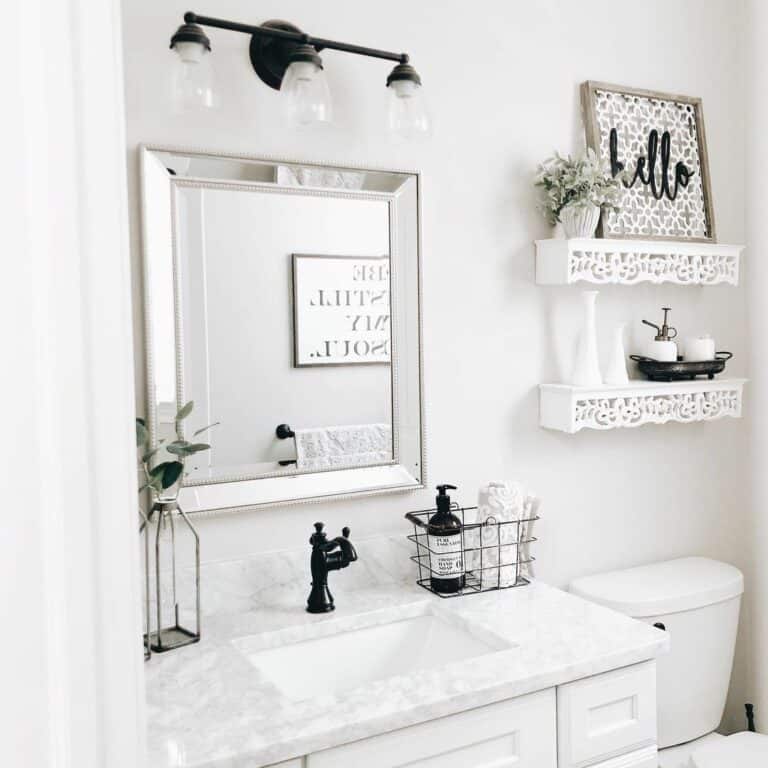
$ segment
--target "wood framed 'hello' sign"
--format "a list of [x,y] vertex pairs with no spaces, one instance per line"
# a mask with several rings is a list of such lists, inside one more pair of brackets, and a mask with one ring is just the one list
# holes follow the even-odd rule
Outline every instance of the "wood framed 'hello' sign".
[[581,89],[587,144],[595,151],[614,177],[622,174],[625,190],[619,212],[603,212],[598,234],[604,237],[715,242],[715,228],[701,99],[588,81]]

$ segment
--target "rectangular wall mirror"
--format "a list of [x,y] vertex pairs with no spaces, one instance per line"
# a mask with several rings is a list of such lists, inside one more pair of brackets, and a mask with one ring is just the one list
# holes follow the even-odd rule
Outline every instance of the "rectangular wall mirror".
[[258,506],[422,487],[425,481],[423,418],[420,263],[420,181],[417,173],[353,168],[145,146],[141,149],[147,368],[147,415],[153,446],[173,435],[175,412],[185,401],[195,401],[193,414],[184,422],[185,438],[209,423],[219,423],[205,437],[212,447],[189,460],[180,502],[188,512]]

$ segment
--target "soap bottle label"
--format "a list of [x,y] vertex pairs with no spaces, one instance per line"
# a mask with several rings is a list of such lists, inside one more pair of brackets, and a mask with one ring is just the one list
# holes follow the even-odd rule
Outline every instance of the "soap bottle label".
[[464,572],[463,559],[461,548],[461,535],[429,535],[428,544],[430,551],[430,567],[433,575],[440,578],[462,576]]

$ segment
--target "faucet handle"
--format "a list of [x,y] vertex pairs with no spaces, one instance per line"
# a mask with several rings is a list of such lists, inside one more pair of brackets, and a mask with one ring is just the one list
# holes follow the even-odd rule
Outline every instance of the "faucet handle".
[[333,541],[341,548],[343,563],[341,567],[345,567],[348,563],[356,561],[358,558],[355,548],[349,540],[350,532],[350,528],[346,526],[342,528],[342,536],[336,537]]
[[323,530],[324,526],[324,522],[314,522],[315,533],[310,536],[309,542],[313,547],[317,545],[323,544],[327,541],[327,537]]

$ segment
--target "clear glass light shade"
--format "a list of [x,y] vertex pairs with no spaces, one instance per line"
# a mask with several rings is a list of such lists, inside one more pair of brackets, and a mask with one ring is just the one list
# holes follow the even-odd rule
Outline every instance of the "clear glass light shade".
[[388,87],[389,97],[388,123],[390,131],[397,137],[407,140],[413,140],[428,137],[431,133],[431,121],[421,85],[411,80],[393,80]]
[[290,122],[297,126],[328,123],[332,122],[332,105],[329,87],[323,69],[314,63],[305,61],[294,61],[287,68],[280,88],[284,95],[287,115]]
[[203,44],[194,42],[177,42],[172,49],[175,55],[171,81],[173,105],[176,112],[185,112],[214,107],[213,73],[210,63],[210,52]]

